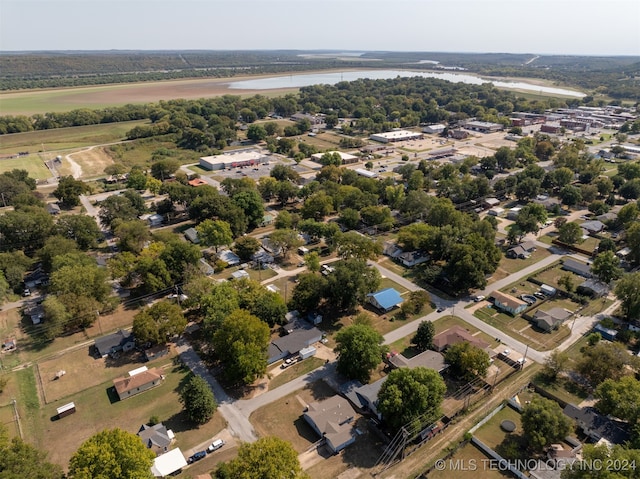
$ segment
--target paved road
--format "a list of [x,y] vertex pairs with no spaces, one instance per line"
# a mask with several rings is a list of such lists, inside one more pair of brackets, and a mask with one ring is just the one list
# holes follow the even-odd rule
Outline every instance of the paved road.
[[307,385],[319,380],[335,374],[335,362],[329,362],[305,375],[298,377],[291,381],[279,387],[262,394],[246,400],[239,400],[235,403],[238,409],[248,417],[253,412],[263,406],[271,403],[298,390]]
[[239,410],[233,398],[228,395],[209,371],[197,354],[187,342],[182,339],[177,345],[177,350],[183,363],[188,366],[193,373],[205,379],[211,388],[218,403],[218,409],[227,422],[228,427],[232,434],[240,440],[247,442],[253,442],[257,440],[257,436],[253,427],[246,416]]

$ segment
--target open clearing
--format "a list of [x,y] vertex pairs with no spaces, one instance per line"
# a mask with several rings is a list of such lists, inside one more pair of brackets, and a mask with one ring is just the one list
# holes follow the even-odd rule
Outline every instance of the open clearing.
[[[259,78],[256,76],[197,79],[108,85],[13,92],[0,94],[0,110],[6,115],[31,115],[39,113],[69,111],[82,108],[97,109],[112,106],[119,106],[129,104],[143,104],[178,98],[195,99],[219,96],[227,94],[242,96],[249,96],[257,93],[264,94],[264,90],[232,90],[228,88],[229,83],[249,79]],[[270,89],[268,93],[281,95],[298,90],[297,88]]]

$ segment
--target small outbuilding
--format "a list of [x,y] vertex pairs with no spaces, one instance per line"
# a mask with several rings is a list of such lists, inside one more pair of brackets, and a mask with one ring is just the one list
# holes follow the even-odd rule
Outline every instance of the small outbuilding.
[[231,273],[232,280],[248,279],[249,278],[249,274],[245,269],[241,269]]
[[57,408],[57,414],[58,418],[63,418],[70,415],[75,413],[76,411],[76,407],[73,401],[64,405]]
[[191,243],[198,244],[200,243],[200,241],[197,230],[194,227],[186,229],[183,234],[184,234],[185,238],[189,240]]
[[178,448],[176,448],[155,458],[151,470],[154,477],[159,477],[161,478],[166,477],[178,472],[183,468],[187,466],[187,462],[182,451]]

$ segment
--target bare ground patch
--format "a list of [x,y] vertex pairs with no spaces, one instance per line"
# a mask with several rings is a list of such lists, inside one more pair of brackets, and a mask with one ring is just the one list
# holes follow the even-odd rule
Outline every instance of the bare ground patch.
[[[105,147],[91,147],[91,148],[66,155],[79,165],[82,171],[81,178],[88,178],[103,175],[106,167],[114,163],[112,158],[107,151]],[[74,171],[73,164],[72,166],[65,156],[60,171],[61,175],[73,175]]]

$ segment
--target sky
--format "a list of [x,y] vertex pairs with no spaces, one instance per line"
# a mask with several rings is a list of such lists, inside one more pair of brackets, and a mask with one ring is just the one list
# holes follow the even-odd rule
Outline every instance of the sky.
[[260,49],[374,51],[499,52],[514,53],[590,55],[640,55],[640,0],[296,0],[0,0],[0,51],[67,50],[223,50]]

